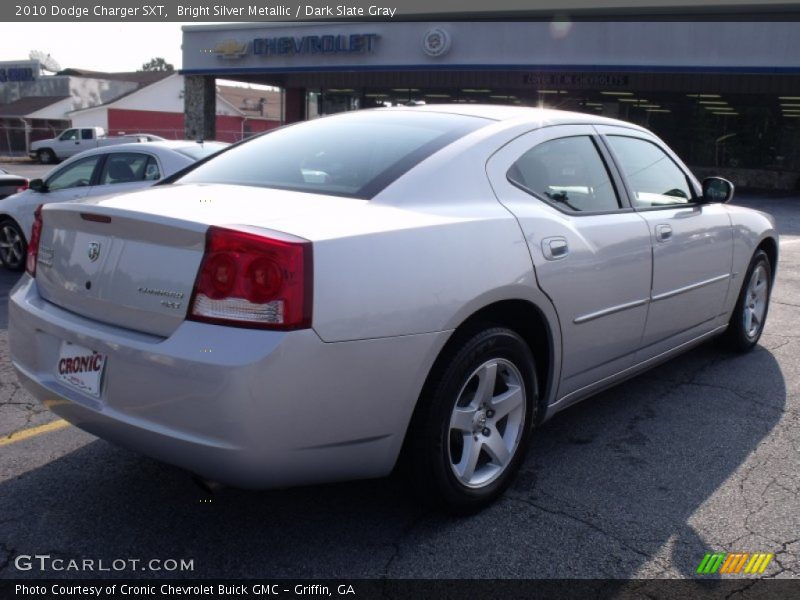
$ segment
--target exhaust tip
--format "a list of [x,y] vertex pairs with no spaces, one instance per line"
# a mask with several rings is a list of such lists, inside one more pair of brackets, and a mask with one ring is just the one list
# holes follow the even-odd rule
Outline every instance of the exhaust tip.
[[221,483],[213,480],[207,479],[198,475],[192,475],[191,480],[201,489],[207,494],[212,495],[226,487]]

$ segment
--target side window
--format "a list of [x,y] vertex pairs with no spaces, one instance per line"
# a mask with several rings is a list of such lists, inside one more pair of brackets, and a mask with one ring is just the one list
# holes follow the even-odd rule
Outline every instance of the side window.
[[94,137],[94,131],[91,129],[82,129],[81,132],[81,139],[86,140],[92,140]]
[[521,156],[508,171],[507,176],[511,182],[531,193],[554,204],[562,209],[581,212],[609,211],[619,209],[620,205],[615,189],[605,165],[592,139],[588,136],[574,136],[547,141],[536,146]]
[[63,141],[78,140],[78,129],[69,129],[62,133],[58,140]]
[[144,180],[149,181],[155,181],[160,179],[161,175],[159,167],[157,162],[155,158],[151,156],[148,160],[145,167],[144,176]]
[[97,165],[100,158],[99,156],[92,156],[78,161],[69,165],[56,173],[48,179],[46,183],[49,191],[55,191],[68,188],[90,185],[94,170]]
[[685,174],[662,149],[649,141],[630,137],[611,135],[607,139],[632,190],[634,206],[643,208],[687,204],[692,201],[693,193]]
[[108,155],[99,181],[99,185],[104,185],[140,181],[145,180],[147,165],[151,159],[150,155],[138,153],[113,153]]

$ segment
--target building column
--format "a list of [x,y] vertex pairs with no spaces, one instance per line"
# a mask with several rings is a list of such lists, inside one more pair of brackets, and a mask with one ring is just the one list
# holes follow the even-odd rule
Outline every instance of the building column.
[[184,128],[185,138],[191,140],[213,140],[216,136],[216,85],[214,76],[196,75],[186,75],[184,79]]
[[306,118],[306,92],[305,88],[285,88],[283,96],[284,107],[283,108],[283,122],[287,124],[305,120]]

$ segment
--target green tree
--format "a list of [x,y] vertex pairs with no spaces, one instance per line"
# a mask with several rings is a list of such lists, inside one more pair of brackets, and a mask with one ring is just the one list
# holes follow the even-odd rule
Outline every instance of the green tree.
[[171,64],[166,62],[164,58],[160,57],[156,57],[143,64],[142,67],[139,71],[163,71],[170,72],[174,71],[174,66]]

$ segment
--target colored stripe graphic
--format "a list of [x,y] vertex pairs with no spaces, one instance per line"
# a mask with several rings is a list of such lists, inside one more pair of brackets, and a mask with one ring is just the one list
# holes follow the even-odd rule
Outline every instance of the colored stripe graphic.
[[745,569],[745,573],[762,573],[766,570],[767,566],[771,561],[774,555],[770,553],[757,553],[753,554],[752,558]]
[[774,556],[772,553],[727,553],[719,552],[717,553],[706,553],[696,571],[697,574],[713,574],[717,573],[724,574],[741,574],[743,569],[743,574],[760,574],[764,572]]
[[726,556],[726,553],[707,553],[697,570],[697,573],[704,574],[711,574],[716,573]]
[[745,562],[750,555],[749,553],[729,553],[719,573],[739,573],[745,563]]

